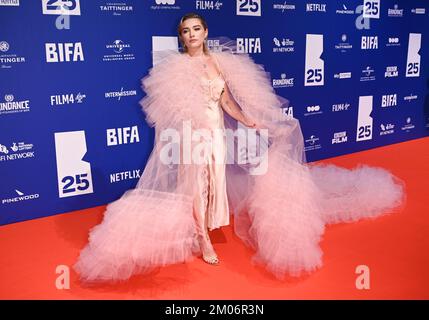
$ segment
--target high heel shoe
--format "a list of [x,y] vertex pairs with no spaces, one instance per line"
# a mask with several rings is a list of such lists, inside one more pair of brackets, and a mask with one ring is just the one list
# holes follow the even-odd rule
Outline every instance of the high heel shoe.
[[[220,263],[218,258],[210,241],[210,239],[208,235],[204,236],[206,237],[201,237],[200,246],[202,254],[202,257],[203,261],[209,264],[213,265],[217,265]],[[207,253],[207,251],[211,251],[211,253]]]

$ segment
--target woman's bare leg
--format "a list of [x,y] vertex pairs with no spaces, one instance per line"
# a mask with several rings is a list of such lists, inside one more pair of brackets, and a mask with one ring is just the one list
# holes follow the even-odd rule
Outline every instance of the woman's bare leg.
[[206,183],[210,180],[209,174],[209,170],[205,169],[203,173],[198,176],[197,182],[199,186],[198,190],[203,190],[202,194],[197,194],[194,201],[194,216],[196,224],[197,229],[197,233],[203,260],[210,264],[217,264],[219,261],[210,239],[208,229],[208,217],[207,219],[208,212],[210,189],[210,183]]

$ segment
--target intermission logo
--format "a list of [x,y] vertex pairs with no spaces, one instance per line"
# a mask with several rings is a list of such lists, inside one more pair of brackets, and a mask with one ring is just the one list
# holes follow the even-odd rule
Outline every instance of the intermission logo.
[[6,94],[4,97],[4,102],[0,102],[0,115],[5,114],[17,113],[24,112],[29,112],[30,110],[30,101],[28,100],[15,101],[15,99],[14,95],[10,94]]
[[319,140],[321,140],[315,135],[310,135],[309,138],[305,139],[305,144],[304,151],[312,151],[317,150],[322,148],[322,147]]
[[3,205],[4,204],[16,203],[18,202],[32,200],[37,199],[41,196],[37,193],[31,194],[27,194],[19,190],[15,189],[15,193],[17,194],[12,197],[8,198],[4,198],[1,200]]
[[322,12],[326,13],[326,4],[314,3],[307,3],[306,6],[306,12]]
[[11,68],[13,64],[20,63],[25,63],[25,57],[16,55],[17,54],[11,53],[9,52],[10,46],[8,42],[4,41],[0,41],[0,62],[1,68]]
[[152,1],[154,0],[147,0],[155,2],[155,5],[152,5],[150,8],[153,10],[165,10],[163,9],[170,10],[177,10],[181,9],[181,7],[177,5],[175,0],[158,0]]
[[121,181],[128,180],[136,179],[140,178],[141,174],[141,170],[139,169],[135,169],[137,170],[119,172],[110,174],[110,183],[116,183]]
[[35,156],[35,151],[33,151],[33,144],[31,144],[23,142],[13,142],[11,146],[8,147],[2,144],[0,144],[0,162],[7,161],[12,161],[21,159],[34,158]]
[[331,144],[337,144],[344,143],[348,141],[347,133],[346,131],[342,131],[340,132],[335,132],[331,141]]
[[81,15],[80,6],[80,0],[42,0],[42,11],[44,15]]
[[409,102],[413,101],[411,100],[416,100],[418,97],[418,95],[412,94],[411,94],[407,96],[404,96],[403,100]]
[[75,62],[84,61],[84,55],[81,41],[74,43],[45,43],[46,60],[48,63],[69,62]]
[[107,2],[103,5],[99,6],[101,12],[106,13],[112,13],[113,16],[122,16],[123,14],[132,13],[133,11],[133,6],[128,4],[124,2]]
[[321,109],[320,105],[311,105],[306,107],[306,112],[304,112],[304,116],[308,116],[321,114],[324,112]]
[[288,38],[282,38],[281,40],[275,37],[274,39],[273,37],[273,42],[275,46],[274,48],[273,46],[273,53],[293,53],[294,51],[294,41]]
[[261,0],[236,0],[236,15],[240,16],[261,16]]
[[204,1],[196,0],[195,3],[195,8],[198,10],[220,10],[223,5],[224,4],[220,1]]
[[398,66],[387,66],[386,69],[385,74],[385,78],[398,77]]
[[294,78],[287,78],[286,74],[284,73],[283,72],[280,76],[280,79],[277,79],[273,78],[272,80],[272,84],[273,88],[294,87]]
[[0,6],[19,6],[19,0],[0,0]]
[[333,104],[332,107],[332,112],[336,112],[345,111],[349,110],[350,104],[351,103],[340,103],[338,104]]
[[139,134],[137,125],[130,127],[116,128],[106,129],[107,146],[113,146],[125,144],[129,144],[136,143],[140,142]]
[[105,46],[107,50],[113,51],[113,54],[106,54],[102,57],[104,62],[119,61],[130,61],[135,59],[134,53],[130,52],[131,46],[130,44],[126,43],[125,43],[121,40],[116,40],[111,44],[109,44]]
[[120,91],[105,92],[105,98],[117,98],[119,102],[120,101],[122,97],[132,96],[136,96],[137,95],[137,91],[135,90],[123,90],[123,88],[122,86]]
[[380,136],[392,134],[394,134],[395,130],[394,129],[395,125],[390,123],[386,123],[388,124],[380,124],[380,129],[381,129],[379,133]]
[[348,39],[346,34],[342,34],[341,37],[341,42],[335,45],[335,49],[338,50],[339,50],[344,53],[345,52],[352,49],[352,44],[351,44],[347,41]]
[[261,39],[259,38],[238,38],[236,39],[237,51],[239,53],[261,53]]
[[341,9],[336,9],[336,14],[355,14],[355,13],[354,9],[351,9],[344,4],[342,4]]
[[276,10],[281,10],[283,14],[286,10],[295,10],[296,8],[295,4],[290,4],[291,1],[283,1],[283,3],[274,3],[273,5],[273,9]]
[[55,106],[73,104],[81,104],[86,97],[86,94],[83,94],[79,92],[80,93],[75,94],[69,93],[71,94],[51,95],[50,98],[50,102],[51,106]]
[[395,3],[394,8],[388,8],[388,17],[397,17],[402,18],[403,16],[403,9],[399,9],[399,7],[397,3],[396,5]]
[[375,71],[371,66],[367,66],[366,68],[361,70],[361,74],[360,81],[363,82],[368,81],[372,81],[376,80]]

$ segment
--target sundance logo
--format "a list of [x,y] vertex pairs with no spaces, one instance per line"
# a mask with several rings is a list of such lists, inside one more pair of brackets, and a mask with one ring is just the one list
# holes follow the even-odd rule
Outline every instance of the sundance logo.
[[272,79],[272,82],[273,88],[292,87],[294,86],[294,78],[287,78],[286,74],[284,73],[282,73],[280,79]]
[[5,102],[0,102],[0,115],[3,114],[9,114],[13,113],[26,112],[30,111],[30,107],[29,106],[30,100],[14,101],[15,99],[14,95],[10,94],[6,94],[4,98]]

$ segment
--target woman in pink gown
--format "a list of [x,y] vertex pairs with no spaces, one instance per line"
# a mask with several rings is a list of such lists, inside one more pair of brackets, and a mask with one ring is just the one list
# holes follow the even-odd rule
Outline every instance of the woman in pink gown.
[[234,51],[234,42],[223,42],[220,51],[208,50],[205,43],[208,33],[207,23],[199,15],[190,14],[183,17],[178,28],[179,36],[184,48],[183,53],[165,50],[161,60],[141,82],[146,95],[141,102],[148,124],[156,129],[154,147],[135,189],[129,190],[119,199],[108,205],[102,222],[90,231],[88,245],[82,250],[74,268],[85,282],[126,280],[134,274],[144,273],[165,265],[189,261],[199,253],[208,264],[218,264],[219,260],[210,241],[208,231],[230,224],[230,213],[234,218],[234,232],[249,246],[254,249],[253,262],[263,265],[279,279],[288,274],[294,276],[313,271],[322,265],[322,254],[319,245],[326,224],[356,221],[363,218],[373,218],[400,208],[405,202],[404,183],[385,169],[361,165],[351,170],[332,165],[306,164],[301,128],[297,119],[283,115],[281,109],[288,105],[288,100],[276,95],[271,86],[269,75],[246,54],[239,54]]

